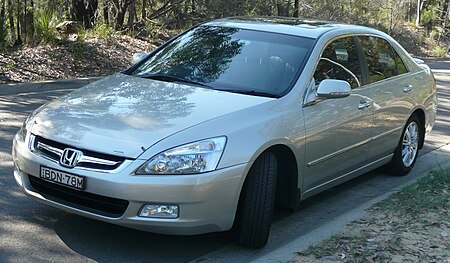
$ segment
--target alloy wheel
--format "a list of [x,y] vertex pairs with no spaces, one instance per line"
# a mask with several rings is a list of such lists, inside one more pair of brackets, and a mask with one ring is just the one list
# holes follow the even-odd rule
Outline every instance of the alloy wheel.
[[405,132],[403,137],[402,148],[402,157],[403,163],[405,167],[410,167],[414,161],[418,151],[418,145],[419,137],[418,135],[419,131],[417,123],[413,122],[411,122],[408,126]]

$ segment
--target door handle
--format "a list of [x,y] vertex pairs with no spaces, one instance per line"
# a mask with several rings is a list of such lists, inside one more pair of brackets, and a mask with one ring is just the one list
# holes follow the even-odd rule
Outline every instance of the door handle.
[[357,107],[360,110],[362,110],[369,107],[373,105],[373,101],[367,98],[362,98],[360,102]]
[[407,85],[403,87],[403,92],[406,93],[407,93],[412,90],[413,86],[411,85]]

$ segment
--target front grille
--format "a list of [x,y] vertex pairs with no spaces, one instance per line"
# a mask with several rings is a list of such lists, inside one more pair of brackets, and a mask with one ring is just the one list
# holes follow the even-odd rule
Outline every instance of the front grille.
[[113,170],[117,168],[124,162],[126,158],[112,155],[104,154],[88,150],[82,149],[78,149],[68,145],[54,141],[38,136],[32,134],[30,146],[32,151],[51,160],[55,162],[59,162],[60,158],[63,153],[64,149],[70,148],[82,151],[83,155],[75,167],[81,167],[90,169],[101,170]]
[[108,197],[81,191],[75,190],[49,182],[30,175],[28,177],[32,187],[37,192],[47,199],[78,209],[100,215],[115,218],[122,216],[128,206],[129,202],[125,200]]

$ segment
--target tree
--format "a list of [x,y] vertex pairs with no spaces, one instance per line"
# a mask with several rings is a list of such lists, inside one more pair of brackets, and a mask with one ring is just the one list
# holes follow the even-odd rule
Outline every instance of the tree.
[[115,28],[118,30],[122,30],[125,18],[126,11],[128,7],[131,3],[135,1],[136,0],[112,0],[114,6],[115,12]]
[[416,20],[415,24],[417,28],[420,24],[420,18],[422,10],[423,10],[424,4],[426,0],[417,0],[416,18]]
[[15,45],[22,45],[23,42],[21,36],[21,20],[22,16],[21,7],[20,1],[17,1],[17,38],[15,42]]
[[86,26],[88,23],[87,13],[86,12],[84,0],[72,0],[73,12],[73,19],[77,21]]
[[15,29],[14,20],[13,7],[12,0],[8,0],[8,12],[9,24],[11,35],[11,39],[15,39]]
[[299,17],[299,0],[295,0],[294,3],[294,12],[293,16],[295,17]]
[[1,2],[0,19],[0,47],[2,47],[4,45],[7,34],[6,33],[6,24],[5,13],[6,15],[5,6],[5,0],[2,0]]
[[103,14],[104,24],[109,25],[110,21],[109,20],[109,10],[110,0],[105,0],[103,6]]
[[87,0],[86,11],[86,16],[87,20],[85,24],[86,28],[90,28],[94,26],[95,24],[95,14],[98,7],[98,0]]
[[95,24],[95,14],[97,10],[98,6],[98,0],[87,0],[86,2],[83,0],[72,0],[73,12],[73,18],[77,21],[84,25],[85,28],[92,28]]

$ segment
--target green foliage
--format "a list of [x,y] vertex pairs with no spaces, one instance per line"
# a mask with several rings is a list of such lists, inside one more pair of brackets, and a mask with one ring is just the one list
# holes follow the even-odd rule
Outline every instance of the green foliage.
[[433,51],[433,55],[437,57],[444,57],[447,53],[447,47],[439,46],[435,46],[432,51]]
[[440,16],[438,11],[439,9],[439,3],[436,2],[427,6],[427,8],[423,11],[421,16],[422,22],[422,24],[427,25],[434,25],[438,23],[440,19]]
[[[293,0],[190,0],[155,0],[131,1],[119,0],[115,1],[95,0],[74,1],[60,0],[34,1],[33,9],[30,1],[18,0],[13,2],[12,13],[14,24],[18,23],[17,15],[27,8],[29,17],[34,19],[33,23],[28,22],[25,26],[28,30],[27,34],[22,33],[21,39],[28,43],[55,43],[58,36],[55,26],[57,22],[74,19],[73,14],[86,14],[90,10],[87,19],[85,15],[77,16],[79,24],[93,28],[80,35],[80,41],[87,37],[95,37],[109,41],[114,37],[115,29],[122,30],[126,29],[130,35],[166,40],[168,30],[180,31],[207,20],[224,17],[253,15],[258,16],[293,16],[296,11]],[[300,17],[321,20],[327,20],[371,26],[394,35],[399,36],[403,26],[407,23],[414,23],[417,5],[417,1],[377,0],[303,0],[298,2],[298,12]],[[425,9],[421,11],[420,24],[426,28],[427,32],[416,30],[415,40],[423,35],[428,39],[437,38],[439,43],[450,41],[442,32],[447,32],[450,26],[450,21],[444,22],[442,15],[446,10],[445,0],[423,0]],[[16,39],[8,39],[13,35],[6,20],[10,17],[6,7],[6,14],[0,17],[0,46],[5,46],[7,42],[14,42]],[[133,25],[123,28],[128,22],[130,9],[136,11]],[[440,26],[442,30],[440,35],[431,34],[432,30]],[[433,47],[432,41],[420,41],[429,47]],[[142,14],[145,2],[146,12]],[[104,18],[107,9],[108,19]],[[81,2],[85,5],[74,5]],[[88,6],[96,9],[91,11]]]
[[101,24],[93,29],[91,32],[93,35],[94,36],[100,38],[100,39],[109,40],[113,37],[114,31],[114,29],[105,24]]
[[76,39],[76,43],[81,45],[82,44],[85,42],[86,38],[89,38],[89,32],[91,32],[83,28],[81,28],[78,32],[78,34],[77,32],[78,38]]
[[51,12],[47,12],[41,9],[37,9],[35,15],[35,29],[36,33],[35,37],[35,42],[42,42],[51,44],[56,42],[57,40],[58,33],[56,29],[56,25],[58,24],[58,20],[56,16]]
[[161,25],[157,24],[155,21],[151,20],[147,20],[145,21],[144,22],[144,27],[146,31],[150,37],[154,37],[158,35],[160,28],[161,30]]

